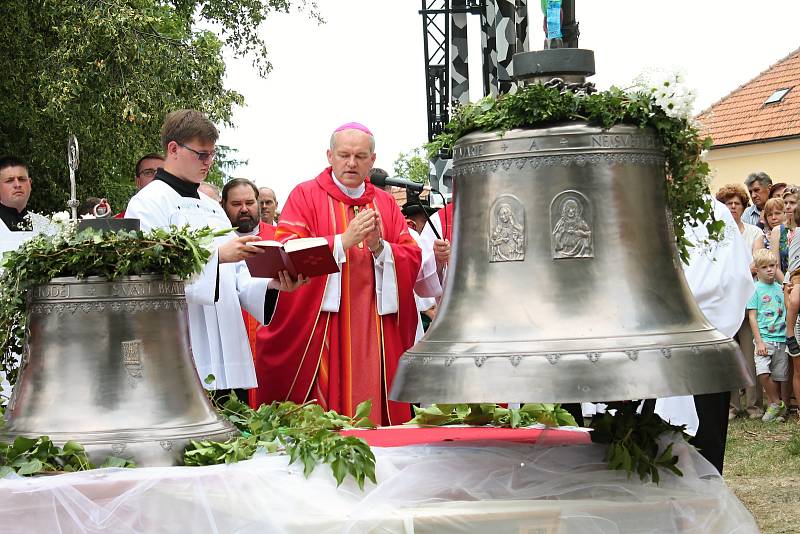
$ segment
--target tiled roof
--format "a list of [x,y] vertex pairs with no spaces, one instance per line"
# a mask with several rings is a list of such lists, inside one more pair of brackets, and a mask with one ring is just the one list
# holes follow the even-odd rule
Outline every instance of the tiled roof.
[[[716,146],[796,136],[800,136],[800,48],[799,48],[698,115],[702,133],[711,136]],[[780,101],[772,104],[764,103],[776,90],[792,88]]]

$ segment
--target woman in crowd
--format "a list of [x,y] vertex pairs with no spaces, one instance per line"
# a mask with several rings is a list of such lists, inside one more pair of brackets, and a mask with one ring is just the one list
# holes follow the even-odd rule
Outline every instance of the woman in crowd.
[[[798,344],[797,333],[800,331],[798,317],[800,310],[800,238],[796,236],[789,244],[789,266],[788,273],[791,277],[790,284],[784,286],[789,294],[786,299],[787,307],[787,350],[790,356],[790,368],[792,372],[792,389],[796,405],[800,391],[800,344]],[[800,210],[795,210],[794,217],[795,227],[800,226]]]
[[785,223],[789,230],[789,241],[791,242],[795,229],[796,228],[794,215],[800,193],[800,188],[790,185],[785,188],[782,197],[784,201],[785,217]]
[[[797,355],[789,358],[789,364],[790,380],[782,384],[782,397],[790,408],[796,409],[797,400],[790,404],[789,399],[797,399],[797,392],[800,387],[800,362],[794,362],[800,353],[800,348],[797,344],[796,337],[797,311],[797,302],[798,296],[796,290],[794,297],[790,293],[793,284],[784,285],[786,296],[785,301],[787,305],[787,348],[791,354]],[[786,225],[789,229],[788,262],[786,273],[786,280],[790,281],[790,275],[797,270],[796,265],[792,270],[791,252],[794,244],[795,250],[800,243],[795,243],[796,228],[797,212],[796,208],[800,194],[800,188],[789,184],[782,194],[785,206]],[[796,239],[800,242],[800,236]],[[794,282],[798,281],[795,276]],[[793,337],[793,341],[788,340]]]
[[773,184],[770,188],[769,191],[768,199],[775,198],[782,198],[782,195],[788,184],[781,182]]
[[[743,403],[740,390],[732,390],[729,411],[729,419],[734,419],[737,415],[742,414],[752,419],[760,419],[763,415],[761,386],[757,382],[755,373],[753,337],[748,319],[746,315],[736,337],[744,355],[754,386],[745,389],[745,398]],[[715,198],[727,206],[750,252],[755,248],[763,248],[764,236],[760,228],[752,224],[744,223],[741,219],[744,210],[750,203],[747,191],[742,184],[729,184],[719,188]],[[755,268],[751,262],[749,266],[752,273],[755,274]]]
[[756,242],[761,240],[763,233],[757,226],[743,222],[741,218],[744,211],[750,204],[749,197],[746,190],[742,184],[727,184],[719,189],[716,195],[717,200],[725,204],[730,211],[749,250],[753,250]]

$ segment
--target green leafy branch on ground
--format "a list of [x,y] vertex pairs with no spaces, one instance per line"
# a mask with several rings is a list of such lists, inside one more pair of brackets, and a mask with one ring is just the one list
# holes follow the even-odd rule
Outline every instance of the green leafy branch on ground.
[[148,274],[161,274],[165,279],[176,276],[184,280],[203,268],[211,254],[210,247],[212,239],[222,233],[208,228],[193,230],[187,228],[153,229],[147,232],[138,231],[102,232],[89,229],[76,233],[71,223],[67,223],[57,235],[40,234],[26,242],[16,250],[3,254],[0,278],[0,373],[4,373],[11,384],[15,384],[18,365],[14,354],[22,354],[26,325],[25,311],[28,292],[37,286],[49,282],[53,277],[72,276],[80,278],[99,276],[112,280],[125,276]]
[[415,417],[405,424],[415,424],[429,426],[440,426],[461,424],[481,426],[486,425],[515,428],[530,426],[538,423],[553,427],[562,426],[577,426],[573,416],[558,404],[528,403],[518,409],[512,408],[504,408],[496,404],[434,404],[425,408],[414,407]]
[[353,417],[344,416],[332,411],[325,411],[313,401],[300,405],[290,402],[265,404],[254,410],[237,399],[229,399],[219,410],[241,431],[242,435],[224,442],[205,441],[192,441],[185,451],[184,458],[185,465],[209,465],[235,462],[251,458],[260,450],[268,453],[281,452],[288,453],[290,465],[299,460],[303,465],[304,476],[308,477],[319,463],[329,463],[338,487],[349,473],[363,490],[366,478],[375,483],[375,458],[367,443],[360,438],[339,435],[338,430],[357,428],[373,428],[374,424],[369,419],[371,400],[359,404]]
[[[649,476],[656,484],[659,480],[658,468],[666,469],[678,475],[683,475],[677,467],[678,457],[672,453],[672,443],[659,452],[658,438],[665,433],[682,433],[685,427],[672,425],[663,421],[657,414],[636,414],[637,401],[610,405],[610,409],[616,409],[615,415],[610,413],[598,414],[593,418],[590,435],[593,442],[609,445],[605,460],[611,470],[624,470],[630,475],[637,472],[643,481]],[[434,404],[425,408],[414,407],[415,417],[407,423],[429,426],[440,426],[461,424],[478,426],[489,425],[499,427],[516,428],[530,426],[538,423],[553,427],[564,426],[577,426],[573,416],[558,404],[530,403],[522,405],[519,409],[501,407],[495,404]]]
[[[97,468],[90,461],[82,445],[72,441],[68,441],[61,447],[56,446],[46,435],[37,438],[17,437],[12,443],[0,442],[0,479],[13,472],[21,476],[28,476],[45,473],[82,471]],[[115,457],[108,457],[100,467],[135,467],[134,463],[126,459]]]
[[684,425],[678,426],[669,424],[654,413],[636,413],[639,402],[611,403],[606,413],[593,415],[591,438],[593,442],[608,445],[605,459],[610,470],[623,470],[630,476],[636,472],[643,481],[649,476],[657,485],[659,481],[659,468],[665,469],[681,477],[682,473],[677,466],[678,457],[672,453],[672,442],[660,451],[658,440],[661,435],[673,433],[687,439]]

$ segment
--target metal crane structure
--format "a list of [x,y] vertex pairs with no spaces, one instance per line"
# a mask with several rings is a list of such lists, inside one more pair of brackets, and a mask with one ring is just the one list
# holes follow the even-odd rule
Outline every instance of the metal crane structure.
[[[441,132],[449,120],[453,107],[470,102],[468,39],[467,26],[469,15],[478,15],[481,29],[481,44],[482,96],[506,93],[514,90],[513,55],[529,50],[529,19],[528,0],[421,0],[424,44],[428,135],[429,141]],[[564,39],[545,40],[544,47],[577,48],[579,31],[575,17],[574,0],[564,0],[561,4],[561,24]],[[451,191],[452,183],[448,170],[452,167],[449,154],[440,154],[431,160],[431,186],[446,194]]]

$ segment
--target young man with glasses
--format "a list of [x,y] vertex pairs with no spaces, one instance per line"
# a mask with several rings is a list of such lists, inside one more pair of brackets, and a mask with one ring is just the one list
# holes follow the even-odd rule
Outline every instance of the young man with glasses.
[[[186,285],[191,347],[197,370],[202,381],[212,374],[215,380],[205,386],[209,389],[230,391],[246,401],[246,390],[257,385],[251,353],[240,310],[244,308],[263,324],[269,322],[276,304],[279,290],[292,291],[308,280],[301,277],[294,282],[284,271],[278,280],[251,278],[243,259],[262,252],[248,242],[259,240],[256,236],[237,236],[232,232],[214,241],[215,248],[207,265],[196,280]],[[187,225],[193,228],[211,227],[215,229],[230,228],[231,224],[222,207],[197,190],[204,180],[215,158],[215,144],[219,134],[216,128],[200,111],[180,110],[168,114],[162,128],[161,140],[165,155],[163,168],[157,169],[153,181],[132,198],[126,212],[127,217],[140,219],[142,229]]]

